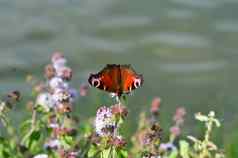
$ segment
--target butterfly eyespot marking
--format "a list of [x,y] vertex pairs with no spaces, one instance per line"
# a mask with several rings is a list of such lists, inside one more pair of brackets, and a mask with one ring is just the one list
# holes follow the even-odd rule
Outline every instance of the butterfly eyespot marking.
[[96,78],[93,78],[92,81],[92,85],[97,88],[98,87],[100,86],[100,80]]
[[134,82],[134,87],[137,88],[141,85],[141,80],[139,79],[135,79]]

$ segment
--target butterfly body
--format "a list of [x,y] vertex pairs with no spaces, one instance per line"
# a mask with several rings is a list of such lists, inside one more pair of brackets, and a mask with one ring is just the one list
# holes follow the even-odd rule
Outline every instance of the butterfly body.
[[91,85],[102,90],[112,93],[114,93],[118,96],[120,97],[122,94],[126,94],[131,92],[133,90],[141,86],[143,82],[143,78],[142,75],[137,74],[130,65],[123,65],[109,64],[98,73],[96,74],[90,74],[88,81],[90,84]]

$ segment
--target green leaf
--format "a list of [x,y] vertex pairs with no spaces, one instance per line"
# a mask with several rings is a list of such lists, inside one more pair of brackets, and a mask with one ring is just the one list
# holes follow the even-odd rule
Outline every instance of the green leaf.
[[40,131],[33,131],[30,137],[31,140],[35,140],[35,141],[39,140],[41,135]]
[[4,144],[5,142],[5,138],[4,137],[0,137],[0,144]]
[[30,136],[29,139],[28,146],[30,149],[33,144],[34,144],[40,139],[41,135],[40,131],[36,130],[38,131],[33,131]]
[[187,136],[187,138],[195,143],[198,142],[199,142],[201,141],[196,138],[192,136]]
[[30,128],[32,120],[30,119],[25,121],[20,125],[20,132],[24,135],[27,131],[28,133],[28,131]]
[[209,118],[207,116],[203,115],[200,113],[196,113],[195,116],[196,119],[202,122],[207,122]]
[[91,145],[89,150],[88,153],[88,157],[94,157],[98,152],[98,151],[95,145]]
[[47,113],[51,110],[48,108],[47,107],[47,106],[40,105],[36,105],[35,109],[36,109],[37,112],[42,113]]
[[72,136],[65,135],[65,136],[60,137],[60,142],[62,146],[66,149],[70,149],[74,144],[74,140]]
[[170,158],[177,158],[178,152],[177,150],[173,150],[169,156],[167,157]]
[[74,144],[73,143],[73,138],[74,137],[70,136],[67,135],[63,137],[65,142],[66,143],[70,145]]
[[215,119],[214,120],[216,127],[220,127],[221,125],[219,121],[220,120]]
[[118,124],[119,125],[123,124],[124,120],[122,117],[119,117]]
[[91,134],[91,133],[93,130],[92,126],[89,124],[84,122],[80,124],[79,129],[79,133],[85,133],[87,135]]
[[110,158],[111,154],[111,148],[110,148],[103,150],[101,153],[101,158]]
[[128,152],[126,150],[122,149],[121,149],[117,151],[118,157],[119,158],[128,158]]
[[2,154],[4,158],[10,158],[10,153],[9,153],[4,150],[3,150]]
[[53,128],[48,128],[47,126],[46,131],[49,136],[53,131]]
[[184,140],[182,140],[179,142],[180,146],[180,154],[182,157],[183,158],[189,158],[189,143]]

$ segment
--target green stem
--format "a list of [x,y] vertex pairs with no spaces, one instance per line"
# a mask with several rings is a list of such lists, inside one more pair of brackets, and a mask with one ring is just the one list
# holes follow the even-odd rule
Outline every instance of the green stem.
[[210,121],[207,123],[207,130],[205,136],[205,141],[208,142],[210,138],[210,136],[212,129],[213,124],[212,120],[208,120]]
[[170,143],[173,143],[176,137],[174,134],[171,134],[169,140]]
[[24,144],[28,138],[29,138],[34,131],[36,127],[36,113],[37,115],[36,109],[33,108],[32,118],[31,123],[31,128],[29,132],[23,137],[20,144],[23,145],[24,145]]
[[[85,144],[82,149],[85,149],[81,152],[80,153],[79,157],[82,158],[86,157],[87,152],[88,153],[90,145],[90,141],[88,139],[87,142]],[[97,155],[96,153],[95,155]]]
[[113,158],[116,158],[117,153],[116,152],[115,147],[113,147]]
[[108,158],[114,158],[113,149],[112,145],[110,148],[110,152],[109,153]]
[[1,114],[0,117],[1,117],[1,121],[3,125],[6,129],[8,134],[13,138],[14,138],[17,143],[17,141],[16,132],[13,127],[11,127],[9,122],[10,122],[4,114]]
[[200,156],[201,158],[206,157],[211,157],[209,156],[210,154],[207,148],[208,142],[209,144],[210,137],[212,130],[213,125],[213,121],[210,117],[208,121],[206,124],[207,129],[205,134],[204,141],[202,143],[202,150]]

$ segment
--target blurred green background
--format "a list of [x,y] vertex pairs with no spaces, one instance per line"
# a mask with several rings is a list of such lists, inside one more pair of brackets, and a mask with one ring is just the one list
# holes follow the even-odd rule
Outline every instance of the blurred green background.
[[[231,153],[237,152],[232,145],[238,144],[237,134],[238,130],[237,101],[238,77],[237,73],[238,47],[238,0],[232,0],[0,0],[0,91],[3,95],[6,91],[18,89],[24,94],[25,101],[31,91],[30,87],[25,81],[26,74],[33,74],[43,80],[42,72],[45,64],[49,63],[52,52],[57,51],[64,52],[69,64],[74,69],[73,84],[78,90],[81,83],[86,83],[89,72],[97,72],[108,63],[132,64],[136,71],[143,74],[145,81],[143,87],[135,91],[133,95],[128,97],[129,117],[125,132],[129,137],[135,130],[139,112],[144,110],[149,111],[150,103],[153,97],[160,96],[163,102],[160,120],[165,131],[168,131],[176,107],[181,106],[186,107],[188,113],[183,133],[188,134],[201,132],[201,128],[193,118],[193,113],[200,111],[204,113],[214,109],[224,126],[214,136],[221,147],[225,147]],[[106,93],[91,88],[89,96],[79,98],[74,112],[84,119],[94,116],[97,107],[103,104],[108,104],[112,102]],[[23,108],[16,108],[13,116],[18,121],[25,117]]]

